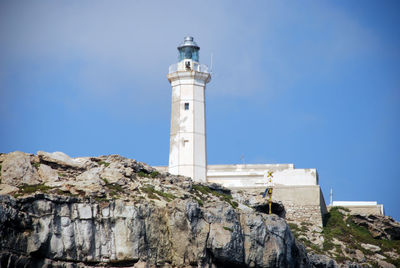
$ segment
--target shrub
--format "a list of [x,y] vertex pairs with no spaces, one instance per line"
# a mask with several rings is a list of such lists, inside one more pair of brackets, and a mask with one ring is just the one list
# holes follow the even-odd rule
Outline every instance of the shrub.
[[38,170],[40,166],[40,163],[35,162],[31,164],[33,165],[32,166],[35,168],[37,169],[35,170]]
[[160,198],[158,196],[162,197],[167,201],[169,202],[177,198],[175,195],[157,190],[152,186],[150,186],[148,185],[140,189],[148,195],[148,197],[152,199],[156,199],[160,200]]
[[[209,194],[213,195],[217,197],[222,201],[224,201],[230,204],[233,208],[237,208],[238,207],[238,203],[232,200],[233,199],[232,195],[223,193],[221,193],[206,186],[202,185],[193,185],[193,188],[195,191],[204,195],[209,195]],[[204,197],[200,196],[202,195],[197,194],[200,198],[203,202],[204,201]]]
[[105,165],[103,166],[107,167],[111,164],[110,163],[103,161],[99,161],[98,164],[101,165]]
[[235,231],[231,228],[224,226],[223,225],[223,229],[227,230],[231,232]]
[[21,195],[33,193],[38,191],[43,193],[47,193],[51,188],[52,187],[47,186],[43,183],[44,184],[40,184],[30,185],[24,184],[18,187],[19,188],[19,192],[17,193],[19,196]]
[[157,171],[154,171],[150,173],[150,177],[155,178],[159,176],[161,174]]

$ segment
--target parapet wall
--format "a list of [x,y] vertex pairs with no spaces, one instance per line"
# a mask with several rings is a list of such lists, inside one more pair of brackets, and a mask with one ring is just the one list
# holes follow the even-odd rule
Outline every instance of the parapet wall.
[[[207,170],[207,181],[211,183],[217,183],[229,188],[237,190],[250,191],[257,195],[262,195],[267,185],[267,180],[263,177],[267,171],[273,171],[273,176],[272,180],[274,184],[272,199],[282,203],[286,209],[286,221],[299,223],[304,222],[312,223],[313,225],[322,227],[323,221],[323,216],[327,211],[326,205],[318,181],[318,175],[316,169],[296,169],[293,164],[252,164],[244,165],[208,165]],[[161,171],[168,171],[167,167],[155,167]]]
[[273,183],[276,185],[297,186],[304,185],[318,185],[318,175],[316,169],[295,169],[293,164],[251,164],[247,165],[208,165],[207,172],[207,182],[219,183],[227,187],[241,188],[244,187],[262,187],[266,186],[267,181],[264,177],[265,172],[269,171],[273,171]]
[[[323,216],[328,212],[322,192],[319,185],[315,185],[313,186],[278,186],[273,189],[272,199],[275,201],[280,202],[284,205],[286,213],[285,217],[288,222],[303,223],[310,223],[314,226],[322,227],[323,223]],[[265,189],[257,186],[257,188],[234,188],[238,190],[253,192],[257,195],[261,195]]]
[[380,215],[384,216],[384,208],[383,204],[378,204],[374,201],[370,202],[354,201],[334,201],[333,204],[328,206],[328,211],[333,207],[343,207],[349,209],[351,214],[356,214],[375,215]]

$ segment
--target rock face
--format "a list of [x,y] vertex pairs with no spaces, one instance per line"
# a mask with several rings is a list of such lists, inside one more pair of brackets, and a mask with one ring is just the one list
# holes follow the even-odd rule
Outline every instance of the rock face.
[[[267,215],[241,203],[230,190],[213,185],[195,184],[188,178],[159,173],[145,164],[118,156],[72,159],[64,154],[52,154],[41,152],[36,156],[19,153],[2,156],[2,189],[9,186],[18,187],[11,195],[0,195],[0,267],[90,267],[95,266],[122,267],[312,267],[303,245],[296,241],[284,219],[276,215]],[[17,172],[12,170],[17,167],[15,156],[23,167]]]
[[[175,199],[164,208],[146,204],[129,204],[118,200],[103,204],[84,202],[75,198],[38,194],[33,196],[16,200],[5,196],[1,200],[1,249],[10,249],[22,256],[30,256],[29,265],[40,266],[47,259],[67,263],[121,263],[132,265],[141,260],[153,265],[163,265],[170,264],[174,266],[192,265],[201,267],[214,265],[224,267],[244,266],[261,267],[306,267],[308,260],[303,248],[298,246],[284,221],[275,215],[268,216],[257,214],[239,214],[231,207],[222,203],[211,207],[201,208],[196,201]],[[1,262],[7,262],[6,255]]]
[[1,172],[2,183],[7,184],[13,186],[18,186],[22,184],[30,184],[30,185],[39,183],[40,181],[39,177],[35,168],[31,164],[31,155],[16,151],[11,153],[7,155],[2,163],[2,167]]
[[358,225],[367,228],[374,238],[378,239],[395,240],[400,240],[400,223],[393,220],[395,219],[388,216],[368,215],[355,215],[351,218],[353,222]]

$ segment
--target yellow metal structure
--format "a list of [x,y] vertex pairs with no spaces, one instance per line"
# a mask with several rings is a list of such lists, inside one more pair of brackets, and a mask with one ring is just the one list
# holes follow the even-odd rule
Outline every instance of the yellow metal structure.
[[268,171],[267,176],[268,181],[267,186],[267,191],[269,207],[269,214],[273,213],[272,212],[272,194],[273,190],[272,183],[273,173],[272,171]]

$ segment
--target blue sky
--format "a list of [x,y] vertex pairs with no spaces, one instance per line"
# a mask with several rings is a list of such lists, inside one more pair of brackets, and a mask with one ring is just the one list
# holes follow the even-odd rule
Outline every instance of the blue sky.
[[213,53],[213,77],[207,89],[207,143],[209,164],[241,163],[243,155],[245,163],[294,163],[297,168],[317,168],[325,198],[329,203],[329,188],[334,189],[334,200],[377,201],[384,204],[386,213],[400,220],[399,176],[400,150],[399,134],[400,110],[400,10],[398,1],[354,1],[66,1],[0,1],[0,152],[9,152],[17,150],[33,153],[39,151],[62,151],[73,157],[118,154],[154,165],[167,165],[169,148],[170,86],[166,78],[169,65],[177,61],[177,46],[186,35],[193,35],[200,47],[200,62],[208,64]]

